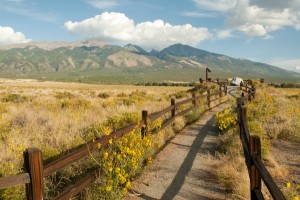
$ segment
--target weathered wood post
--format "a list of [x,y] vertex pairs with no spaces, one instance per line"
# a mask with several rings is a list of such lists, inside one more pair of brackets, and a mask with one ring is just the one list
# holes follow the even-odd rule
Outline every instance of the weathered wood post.
[[252,92],[253,96],[252,94],[254,100],[256,95],[256,89],[254,85],[252,88]]
[[173,106],[173,110],[172,108],[171,113],[172,118],[175,117],[176,113],[176,106],[175,99],[173,98],[171,98],[171,106]]
[[207,101],[208,109],[211,110],[211,104],[210,99],[210,95],[211,93],[209,88],[207,91]]
[[[250,177],[250,186],[251,196],[251,200],[256,200],[260,199],[256,196],[255,190],[261,190],[261,176],[257,169],[256,168],[253,162],[251,162],[249,177]],[[261,146],[260,137],[258,136],[252,135],[254,136],[250,136],[250,140],[249,149],[251,154],[254,158],[261,159]]]
[[212,71],[208,68],[206,68],[206,80],[207,82],[209,80],[208,76],[208,72],[210,72]]
[[244,99],[245,101],[244,96],[244,91],[241,96],[241,104],[243,107],[244,103]]
[[28,200],[42,200],[43,198],[43,190],[44,186],[43,181],[43,163],[42,152],[37,148],[28,148],[24,153],[24,164],[26,169],[30,175],[30,183],[26,184],[26,196]]
[[225,95],[227,95],[228,91],[227,85],[225,88]]
[[[242,106],[241,99],[239,96],[237,99],[237,117],[239,119],[237,119],[240,127],[241,124],[241,120]],[[241,132],[241,126],[240,128],[240,134]]]
[[222,84],[219,84],[219,96],[221,99],[222,95]]
[[201,78],[199,78],[200,86],[203,82],[203,79]]
[[148,128],[148,112],[147,110],[143,110],[142,113],[142,119],[144,124],[143,125],[141,129],[141,134],[143,139],[145,136],[146,136]]
[[196,105],[196,95],[194,91],[192,93],[192,103],[195,108]]

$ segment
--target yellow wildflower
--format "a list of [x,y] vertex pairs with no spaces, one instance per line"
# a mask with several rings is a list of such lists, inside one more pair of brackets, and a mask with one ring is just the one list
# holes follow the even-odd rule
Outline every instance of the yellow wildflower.
[[101,143],[98,143],[97,146],[98,149],[102,148],[101,147]]
[[123,195],[126,195],[128,192],[127,188],[123,188]]
[[112,187],[108,185],[107,187],[106,185],[106,190],[107,192],[111,191]]
[[104,159],[107,159],[108,157],[108,152],[104,152],[103,155]]
[[130,188],[131,184],[131,183],[132,182],[128,181],[125,186],[126,188]]
[[294,196],[293,199],[294,200],[299,200],[298,196]]
[[291,183],[289,182],[287,182],[287,188],[291,188]]
[[113,138],[109,139],[108,143],[109,141],[109,144],[112,144],[113,140],[111,139]]
[[111,167],[109,167],[108,171],[111,172],[113,171],[113,168]]

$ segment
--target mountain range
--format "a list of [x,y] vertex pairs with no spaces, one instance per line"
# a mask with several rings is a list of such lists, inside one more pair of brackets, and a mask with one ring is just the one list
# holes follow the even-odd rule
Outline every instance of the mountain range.
[[187,45],[179,44],[172,45],[160,51],[153,50],[149,53],[137,45],[129,44],[122,47],[105,43],[101,41],[84,41],[80,42],[34,42],[4,46],[0,46],[0,77],[7,78],[31,78],[47,80],[73,81],[111,83],[130,83],[156,81],[196,81],[200,77],[204,77],[207,66],[211,70],[210,77],[226,78],[234,76],[239,76],[247,78],[264,78],[268,80],[284,80],[295,81],[300,80],[300,74],[282,69],[277,67],[244,59],[239,59],[198,49]]

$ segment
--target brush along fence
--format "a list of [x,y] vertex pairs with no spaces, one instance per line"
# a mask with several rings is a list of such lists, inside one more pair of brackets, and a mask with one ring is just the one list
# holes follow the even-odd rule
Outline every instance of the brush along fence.
[[[247,123],[247,108],[244,106],[246,101],[251,101],[255,96],[256,91],[255,87],[251,86],[251,80],[245,84],[240,86],[240,89],[245,92],[247,92],[247,96],[242,93],[242,97],[237,98],[237,104],[238,120],[240,133],[240,137],[243,149],[246,165],[249,173],[250,183],[251,200],[261,200],[265,199],[262,194],[261,190],[262,180],[263,180],[274,200],[284,200],[286,199],[277,185],[264,165],[261,160],[261,145],[260,136],[250,135]],[[263,79],[260,81],[263,83]]]

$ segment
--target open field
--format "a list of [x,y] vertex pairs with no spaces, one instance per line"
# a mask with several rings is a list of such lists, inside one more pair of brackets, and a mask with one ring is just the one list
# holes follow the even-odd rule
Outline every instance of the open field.
[[[141,111],[146,109],[150,113],[169,107],[171,95],[177,99],[186,98],[188,94],[186,93],[187,87],[154,87],[111,85],[96,85],[72,83],[40,82],[33,80],[13,80],[1,79],[0,84],[0,144],[0,161],[0,177],[16,174],[22,171],[23,159],[23,151],[29,147],[36,147],[41,149],[46,162],[56,158],[60,154],[70,149],[83,145],[95,139],[141,119]],[[92,155],[84,161],[79,162],[57,174],[52,175],[47,179],[45,199],[57,194],[61,188],[71,183],[76,175],[83,173],[82,169],[97,165],[109,170],[107,179],[101,178],[105,182],[98,183],[97,189],[103,184],[103,190],[96,189],[99,197],[120,198],[123,184],[125,189],[130,187],[130,180],[137,172],[139,163],[145,159],[151,162],[151,156],[163,143],[175,133],[168,127],[165,134],[151,135],[143,141],[146,146],[135,150],[133,145],[140,143],[141,137],[131,133],[126,140],[128,144],[121,139],[119,143],[113,144],[107,149],[100,150],[99,155],[109,160],[98,160],[97,155]],[[121,163],[127,163],[121,167],[129,171],[118,171],[123,178],[116,180],[109,180],[111,166],[107,166],[110,162],[107,153],[125,147],[127,154],[122,155]],[[21,199],[24,194],[24,187],[18,187],[0,191],[0,199]],[[185,119],[177,118],[179,126],[173,128],[180,130],[185,124]],[[94,199],[93,189],[86,191],[85,198]],[[150,125],[154,128],[161,125],[161,119]],[[126,160],[129,155],[133,156],[130,161]],[[116,165],[116,170],[121,170]],[[111,187],[106,187],[109,183]],[[147,149],[142,151],[141,148]]]

